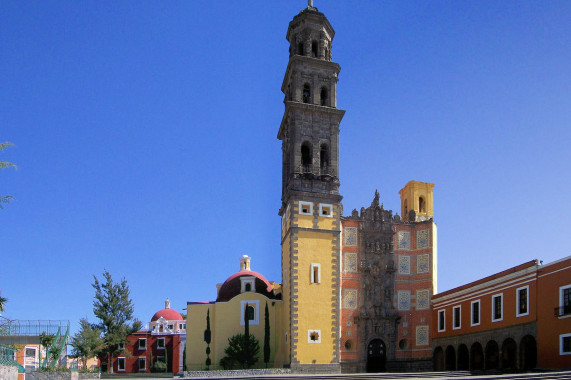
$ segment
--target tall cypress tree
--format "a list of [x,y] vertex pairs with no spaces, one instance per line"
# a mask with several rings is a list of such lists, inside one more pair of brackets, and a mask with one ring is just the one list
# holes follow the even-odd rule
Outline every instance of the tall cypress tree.
[[206,329],[204,332],[204,340],[207,344],[206,352],[207,356],[206,362],[205,363],[208,369],[211,364],[211,360],[209,356],[209,355],[211,351],[209,346],[211,342],[211,332],[210,325],[209,308],[207,311],[207,315],[206,319],[207,325]]
[[268,363],[270,359],[270,328],[269,311],[267,301],[266,303],[265,310],[264,343],[264,348],[263,346],[264,354],[264,361],[267,369],[267,367]]
[[244,312],[245,332],[245,342],[244,340],[245,348],[245,352],[247,357],[251,356],[250,355],[250,344],[249,323],[249,315],[248,311],[249,307],[248,303],[246,303]]

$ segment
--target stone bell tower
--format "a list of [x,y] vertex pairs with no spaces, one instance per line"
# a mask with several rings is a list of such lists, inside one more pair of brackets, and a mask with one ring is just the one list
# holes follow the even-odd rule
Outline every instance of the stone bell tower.
[[282,192],[280,214],[282,218],[282,258],[285,341],[287,346],[286,361],[293,369],[315,372],[339,372],[339,290],[341,197],[339,193],[339,125],[345,111],[336,108],[337,84],[340,66],[332,60],[332,43],[334,31],[326,17],[308,2],[308,7],[295,16],[289,25],[286,37],[289,42],[289,60],[281,89],[285,96],[285,110],[277,137],[282,141]]

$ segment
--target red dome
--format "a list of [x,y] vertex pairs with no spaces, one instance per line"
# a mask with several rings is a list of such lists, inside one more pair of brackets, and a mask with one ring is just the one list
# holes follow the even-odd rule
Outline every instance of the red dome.
[[155,321],[162,317],[166,320],[184,320],[181,314],[175,310],[170,308],[166,308],[156,312],[153,316],[151,320],[151,322]]
[[234,274],[227,279],[220,288],[216,302],[223,302],[228,301],[237,295],[241,294],[241,282],[240,277],[255,277],[254,285],[256,294],[257,293],[263,294],[269,298],[274,299],[277,297],[273,294],[273,286],[259,273],[251,271],[242,270]]

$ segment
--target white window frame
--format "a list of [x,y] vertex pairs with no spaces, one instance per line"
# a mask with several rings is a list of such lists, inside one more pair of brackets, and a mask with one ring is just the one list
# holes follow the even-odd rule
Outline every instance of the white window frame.
[[[479,326],[481,322],[481,304],[480,299],[476,300],[471,302],[470,315],[471,326]],[[473,319],[474,313],[474,305],[477,304],[478,304],[478,322],[476,323],[474,323],[474,317]]]
[[260,301],[258,300],[244,300],[246,301],[241,301],[240,314],[240,325],[243,326],[245,325],[245,321],[244,319],[245,313],[245,309],[246,305],[254,307],[254,319],[249,321],[249,326],[255,325],[259,325]]
[[[437,328],[438,332],[445,332],[446,330],[446,316],[445,309],[441,309],[443,310],[439,310],[437,316]],[[442,316],[443,324],[442,322],[443,327],[441,330],[440,323],[440,318],[441,314]]]
[[179,323],[179,330],[186,330],[186,324],[184,323]]
[[[299,201],[299,214],[304,215],[313,215],[313,203],[311,202]],[[309,210],[308,212],[304,212],[303,209],[304,207],[302,206],[309,206]]]
[[[138,341],[138,349],[141,350],[146,350],[147,348],[147,341],[146,343],[147,339],[145,338],[139,338]],[[144,345],[142,348],[141,343],[143,341],[144,341]]]
[[[166,346],[165,338],[163,337],[159,338],[158,337],[156,343],[157,347],[157,350],[164,350]],[[162,347],[159,346],[159,341],[162,341]]]
[[[529,315],[530,308],[529,297],[529,285],[527,285],[516,289],[516,317],[521,317]],[[525,289],[526,291],[526,301],[527,311],[524,313],[520,313],[520,291]]]
[[[498,293],[500,294],[493,295],[491,298],[491,321],[494,322],[498,322],[503,321],[504,312],[503,297],[503,293]],[[495,299],[499,297],[501,299],[500,303],[501,307],[501,314],[500,318],[495,318]]]
[[[324,217],[332,218],[333,216],[333,205],[331,204],[321,204],[320,202],[319,207],[319,216]],[[329,209],[329,214],[324,214],[323,211],[325,209]]]
[[[124,357],[118,357],[117,364],[117,371],[120,372],[125,372],[126,370],[126,358]],[[123,367],[120,366],[121,360],[123,363]]]
[[[452,326],[453,330],[457,330],[461,329],[461,316],[462,312],[461,309],[461,305],[457,305],[459,306],[454,306],[452,310],[452,317],[453,321],[452,322]],[[458,320],[456,317],[456,312],[457,308],[459,311]],[[455,325],[458,324],[458,326]]]
[[[310,283],[312,284],[316,283],[317,284],[321,283],[321,267],[319,263],[312,263],[310,267]],[[315,281],[315,277],[314,274],[316,269],[317,271],[317,281]]]
[[125,349],[125,343],[119,343],[118,345],[118,349],[123,350]]
[[[138,371],[146,371],[146,357],[142,356],[143,357],[138,357],[137,361]],[[140,365],[141,360],[143,360],[144,366],[142,369]]]
[[559,354],[562,355],[571,355],[571,351],[565,352],[563,351],[564,343],[563,345],[564,339],[564,338],[568,338],[571,339],[571,333],[566,333],[568,334],[563,334],[559,335]]
[[[564,290],[569,289],[571,288],[571,284],[569,284],[567,285],[561,286],[559,289],[559,310],[561,313],[564,307]],[[563,315],[558,318],[567,318],[571,316],[571,315]]]
[[[321,330],[320,330],[310,329],[312,330],[308,330],[308,343],[313,344],[320,344],[321,342]],[[312,333],[316,333],[318,334],[318,338],[317,340],[313,340],[311,339],[311,335]]]
[[[240,278],[241,282],[241,293],[248,292],[255,292],[255,277],[251,276],[247,276],[249,277],[242,277]],[[250,291],[247,291],[246,288],[247,284],[250,284]]]

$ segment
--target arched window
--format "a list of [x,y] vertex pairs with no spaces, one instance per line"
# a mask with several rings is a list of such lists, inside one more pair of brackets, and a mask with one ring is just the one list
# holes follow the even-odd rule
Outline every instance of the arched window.
[[328,92],[326,87],[322,87],[321,89],[320,96],[320,102],[321,106],[327,106],[328,96]]
[[246,292],[250,292],[252,289],[252,287],[250,283],[246,283],[248,284],[245,284],[245,290]]
[[304,46],[303,42],[299,42],[298,45],[297,50],[297,54],[300,55],[304,55]]
[[312,162],[311,151],[311,144],[307,141],[306,141],[302,144],[301,149],[301,154],[302,166],[306,169],[311,169]]
[[255,312],[254,307],[252,306],[247,306],[246,311],[246,318],[249,320],[254,320],[255,318],[254,314]]
[[310,101],[311,93],[310,86],[307,82],[303,87],[303,100],[302,98],[303,103],[309,103]]
[[327,144],[322,144],[320,150],[320,167],[322,171],[327,169],[329,165],[329,149]]
[[419,212],[423,213],[427,211],[426,210],[425,201],[423,197],[419,197]]
[[312,57],[317,58],[318,56],[318,42],[314,40],[313,42],[312,40]]

